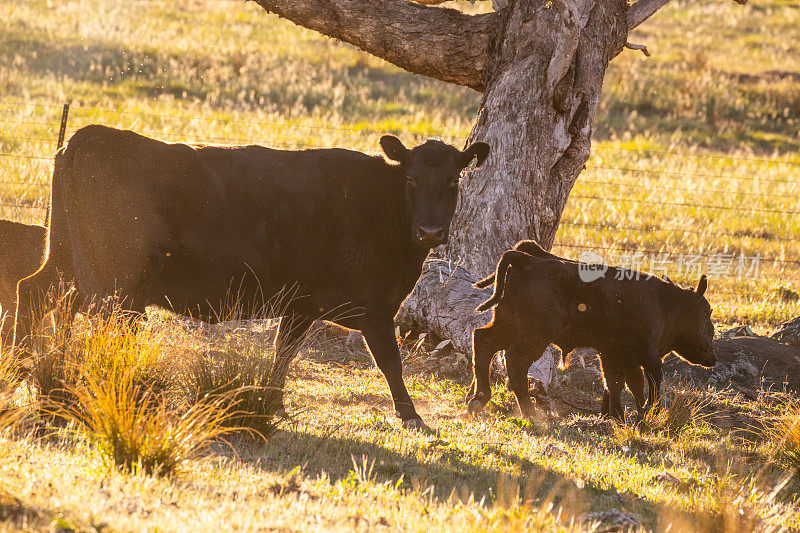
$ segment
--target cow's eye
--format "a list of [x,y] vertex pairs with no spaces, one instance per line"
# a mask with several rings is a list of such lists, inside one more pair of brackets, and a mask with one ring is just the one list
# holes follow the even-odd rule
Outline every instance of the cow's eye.
[[458,188],[460,180],[460,177],[455,177],[457,178],[452,179],[450,183],[450,186],[453,188]]
[[408,175],[406,176],[407,184],[411,186],[415,186],[417,185],[417,181],[416,178],[410,175]]

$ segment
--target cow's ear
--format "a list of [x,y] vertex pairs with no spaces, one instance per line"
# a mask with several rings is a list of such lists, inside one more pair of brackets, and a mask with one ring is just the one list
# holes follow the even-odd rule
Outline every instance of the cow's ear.
[[473,159],[476,159],[476,163],[475,168],[480,168],[488,156],[490,151],[490,147],[487,143],[481,142],[475,142],[463,152],[461,162],[462,168],[466,168],[471,163]]
[[698,298],[702,297],[706,291],[708,283],[707,284],[707,279],[706,275],[702,275],[695,292]]
[[380,142],[382,148],[387,158],[393,161],[401,163],[405,161],[408,150],[398,138],[392,135],[385,135],[381,137]]

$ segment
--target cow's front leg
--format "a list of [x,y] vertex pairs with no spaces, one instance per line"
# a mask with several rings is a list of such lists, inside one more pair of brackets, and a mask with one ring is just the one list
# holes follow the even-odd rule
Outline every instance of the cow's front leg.
[[403,426],[427,432],[434,432],[422,420],[417,413],[404,383],[402,375],[402,364],[399,348],[394,333],[394,323],[392,318],[388,316],[372,316],[368,314],[362,318],[362,331],[369,350],[376,364],[383,374],[391,391],[396,416],[400,418]]

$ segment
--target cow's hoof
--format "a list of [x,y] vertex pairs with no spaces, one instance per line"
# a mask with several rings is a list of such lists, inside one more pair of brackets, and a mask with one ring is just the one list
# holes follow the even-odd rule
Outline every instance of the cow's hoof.
[[428,435],[437,435],[437,432],[425,424],[423,420],[418,418],[408,419],[402,421],[402,428],[412,429]]
[[483,409],[485,404],[479,400],[475,399],[469,402],[467,408],[469,414],[473,416],[477,416],[481,413]]

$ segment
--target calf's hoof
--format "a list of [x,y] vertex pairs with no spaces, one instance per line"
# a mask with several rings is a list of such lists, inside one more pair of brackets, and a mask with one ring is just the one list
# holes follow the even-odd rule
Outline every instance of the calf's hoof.
[[474,399],[468,402],[467,410],[470,415],[475,416],[479,415],[482,411],[486,403],[476,399]]
[[412,429],[428,435],[437,435],[437,432],[431,428],[421,419],[418,418],[406,419],[402,421],[402,428]]

